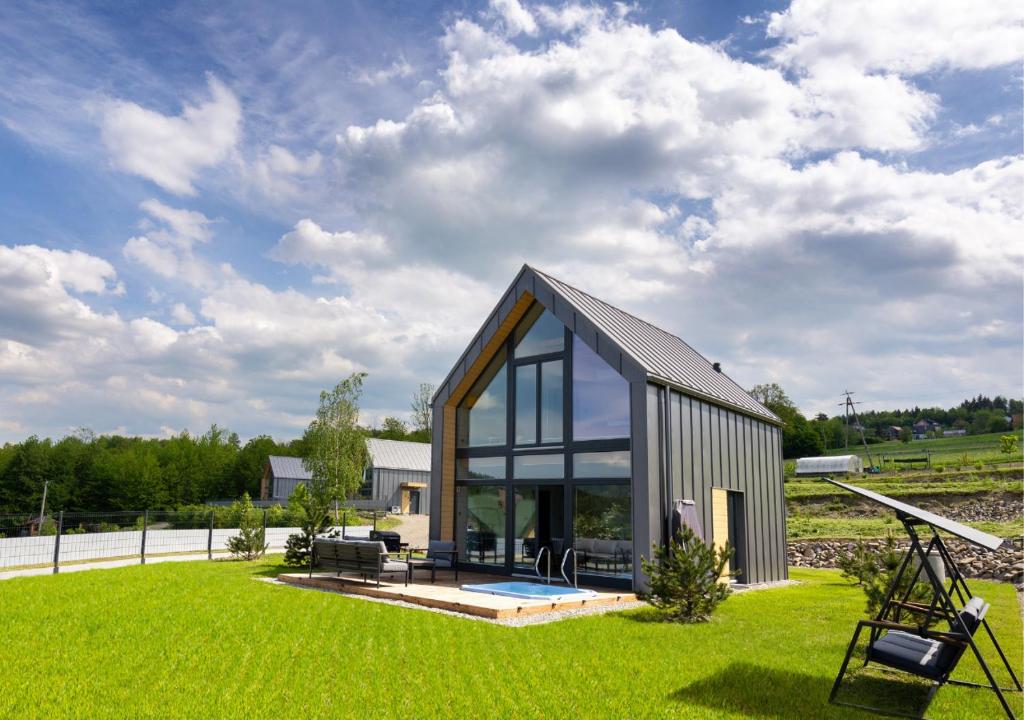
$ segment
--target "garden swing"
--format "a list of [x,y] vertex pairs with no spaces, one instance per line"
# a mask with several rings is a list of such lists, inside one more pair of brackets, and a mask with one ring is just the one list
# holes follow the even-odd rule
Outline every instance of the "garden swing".
[[[827,478],[822,479],[894,510],[910,540],[910,545],[900,565],[879,612],[874,619],[859,621],[829,696],[829,702],[898,717],[921,718],[938,689],[945,683],[991,689],[997,696],[1008,718],[1016,720],[1004,693],[1014,689],[1000,687],[974,639],[977,631],[983,627],[1019,693],[1022,685],[985,618],[989,605],[981,598],[973,595],[938,531],[942,530],[988,550],[997,550],[1003,543],[1002,539],[877,493]],[[836,700],[836,696],[860,636],[865,627],[869,629],[869,640],[864,664],[873,663],[921,677],[932,682],[920,716]],[[972,651],[988,680],[986,685],[950,678],[968,648]],[[920,580],[931,585],[932,598],[929,604],[911,602],[911,593]],[[948,630],[932,630],[932,625],[940,620],[948,624]],[[901,621],[904,615],[918,616],[917,622]],[[907,572],[912,572],[909,583],[902,583]],[[943,576],[951,580],[948,589]]]

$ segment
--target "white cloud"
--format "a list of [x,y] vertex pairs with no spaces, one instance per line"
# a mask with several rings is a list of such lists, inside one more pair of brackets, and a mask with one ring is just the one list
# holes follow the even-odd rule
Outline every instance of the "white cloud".
[[840,3],[827,0],[794,0],[785,11],[770,14],[767,32],[783,42],[771,53],[778,62],[800,68],[811,68],[825,64],[840,64],[866,72],[880,71],[914,75],[938,69],[981,69],[1019,62],[1024,50],[1024,30],[1019,3],[1014,0],[990,0],[980,3],[969,0],[944,0],[941,5],[925,0],[906,0],[899,2],[884,0],[848,0]]
[[254,160],[251,172],[253,182],[264,196],[277,200],[291,198],[303,191],[303,186],[299,181],[316,177],[321,170],[322,158],[319,152],[313,151],[304,158],[295,155],[286,148],[276,145],[271,145]]
[[414,73],[414,69],[403,56],[387,67],[375,71],[363,70],[356,77],[357,82],[371,86],[381,85],[387,83],[396,78],[405,78],[410,76]]
[[490,0],[490,7],[500,18],[510,36],[521,34],[534,35],[538,32],[538,26],[532,14],[517,0]]
[[202,170],[218,164],[228,157],[239,138],[242,119],[241,105],[229,88],[211,74],[208,79],[210,99],[195,105],[186,105],[179,116],[169,116],[125,100],[108,101],[102,111],[102,137],[114,165],[120,169],[148,179],[170,192],[180,195],[195,195],[194,184]]
[[[129,238],[121,250],[125,257],[144,266],[152,272],[166,279],[176,279],[196,287],[212,287],[219,272],[203,259],[194,254],[194,244],[208,242],[212,236],[210,226],[214,222],[200,212],[170,207],[154,199],[148,199],[139,206],[150,216],[140,221],[139,226],[146,230],[146,234]],[[157,302],[161,295],[150,292],[150,301]]]
[[[182,249],[190,249],[194,243],[207,243],[211,237],[210,225],[212,221],[200,212],[170,207],[155,199],[147,199],[140,204],[140,208],[151,216],[156,221],[165,225],[167,230],[159,230],[152,234],[156,235],[167,244],[176,246]],[[142,225],[147,228],[153,227],[151,222],[147,221]]]
[[179,302],[173,306],[170,313],[172,318],[178,323],[184,325],[194,325],[196,322],[196,318],[193,312],[183,303]]

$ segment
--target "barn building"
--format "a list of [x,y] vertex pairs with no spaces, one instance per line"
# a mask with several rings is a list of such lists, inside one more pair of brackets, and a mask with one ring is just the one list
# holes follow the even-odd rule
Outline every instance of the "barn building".
[[652,543],[665,543],[671,511],[677,500],[692,500],[706,541],[737,546],[733,566],[743,583],[778,581],[787,577],[780,419],[681,339],[529,266],[523,267],[433,397],[430,538],[456,541],[461,567],[503,574],[533,573],[536,559],[547,547],[557,568],[573,548],[580,582],[641,589],[646,585],[639,558],[650,557]]
[[[429,506],[429,489],[431,453],[429,444],[413,442],[367,438],[367,463],[363,473],[363,484],[350,502],[359,509],[381,509],[408,514],[426,513]],[[311,476],[300,457],[269,456],[261,484],[261,499],[285,504],[297,485],[309,481]]]

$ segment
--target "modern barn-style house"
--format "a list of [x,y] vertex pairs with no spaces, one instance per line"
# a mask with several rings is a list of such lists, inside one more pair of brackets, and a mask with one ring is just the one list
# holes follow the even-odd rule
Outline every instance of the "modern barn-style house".
[[734,564],[740,583],[784,580],[787,572],[780,420],[681,339],[529,266],[525,265],[434,396],[431,469],[430,538],[455,541],[462,567],[508,574],[532,574],[538,553],[550,550],[555,574],[569,548],[575,549],[580,583],[644,588],[639,557],[650,557],[652,543],[665,543],[674,502],[692,499],[706,540],[736,545]]

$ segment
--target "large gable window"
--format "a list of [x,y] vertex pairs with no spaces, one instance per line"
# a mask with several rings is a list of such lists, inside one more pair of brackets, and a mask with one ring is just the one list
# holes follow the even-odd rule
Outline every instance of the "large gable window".
[[573,336],[572,389],[573,441],[612,439],[630,437],[629,383],[585,344],[578,336]]
[[459,447],[473,447],[502,446],[507,444],[506,411],[507,372],[504,352],[500,352],[491,362],[473,386],[467,396],[458,407],[457,420],[457,438]]
[[514,390],[515,446],[523,446],[559,444],[563,441],[563,368],[566,330],[562,323],[540,304],[535,304],[521,322],[514,335]]
[[564,326],[554,315],[536,302],[525,316],[516,330],[514,340],[515,347],[513,356],[517,359],[561,352],[564,350]]

